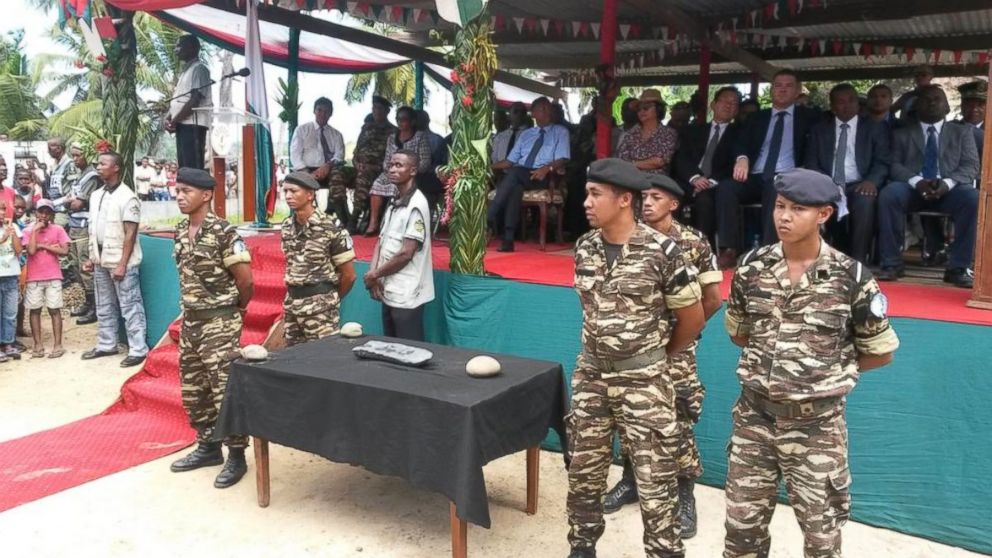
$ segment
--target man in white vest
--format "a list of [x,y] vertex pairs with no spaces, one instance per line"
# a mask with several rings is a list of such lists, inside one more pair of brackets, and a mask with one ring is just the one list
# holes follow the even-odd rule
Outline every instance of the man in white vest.
[[387,169],[389,180],[397,187],[398,193],[387,209],[370,269],[364,276],[364,282],[373,299],[382,301],[383,330],[385,336],[424,341],[423,314],[425,305],[434,299],[430,231],[428,227],[430,213],[426,197],[417,187],[415,180],[418,164],[418,154],[408,150],[398,150],[392,156]]
[[88,360],[117,354],[118,324],[120,317],[124,319],[129,346],[128,355],[121,363],[122,368],[142,364],[148,352],[146,337],[146,322],[139,280],[139,267],[142,257],[141,245],[137,240],[137,231],[140,220],[140,201],[129,186],[121,183],[120,173],[123,161],[119,154],[107,151],[98,157],[97,172],[105,185],[92,194],[90,201],[89,242],[89,261],[85,266],[93,272],[98,328],[97,346],[82,354],[82,359]]

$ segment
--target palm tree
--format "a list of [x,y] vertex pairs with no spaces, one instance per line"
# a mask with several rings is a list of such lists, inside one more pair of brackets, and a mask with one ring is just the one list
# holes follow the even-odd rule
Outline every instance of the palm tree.
[[[350,104],[363,102],[371,89],[373,95],[378,95],[386,98],[396,105],[412,105],[415,95],[416,83],[414,67],[412,63],[383,71],[355,74],[348,81],[345,92],[345,100]],[[429,91],[425,90],[425,101]]]
[[28,63],[22,52],[23,31],[14,31],[0,37],[0,108],[0,131],[7,134],[14,139],[28,140],[40,138],[43,134],[45,119],[41,109],[42,101],[36,94],[30,76],[26,74]]

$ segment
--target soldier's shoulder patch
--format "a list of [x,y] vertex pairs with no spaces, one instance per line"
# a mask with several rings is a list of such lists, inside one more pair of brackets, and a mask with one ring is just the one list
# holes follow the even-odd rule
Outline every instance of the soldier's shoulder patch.
[[238,238],[232,245],[232,252],[235,256],[248,251],[247,247],[245,243],[242,239]]
[[678,249],[678,245],[676,241],[672,239],[667,237],[663,237],[660,241],[661,246],[661,250],[666,256],[670,256]]
[[873,295],[869,303],[869,312],[874,317],[881,320],[887,317],[888,302],[887,297],[883,294],[879,292]]
[[419,233],[423,233],[425,230],[425,224],[423,219],[422,218],[418,218],[414,223],[414,229]]
[[344,239],[344,243],[347,250],[352,250],[354,246],[353,240],[350,234],[346,231],[343,232]]

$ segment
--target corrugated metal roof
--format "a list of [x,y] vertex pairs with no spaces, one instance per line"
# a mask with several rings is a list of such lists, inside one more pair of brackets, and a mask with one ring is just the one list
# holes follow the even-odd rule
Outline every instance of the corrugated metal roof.
[[857,40],[870,40],[881,43],[886,39],[938,37],[972,35],[992,32],[992,0],[989,9],[964,12],[956,12],[903,19],[875,21],[856,21],[765,30],[756,28],[751,31],[773,35],[781,35],[810,38],[833,38]]

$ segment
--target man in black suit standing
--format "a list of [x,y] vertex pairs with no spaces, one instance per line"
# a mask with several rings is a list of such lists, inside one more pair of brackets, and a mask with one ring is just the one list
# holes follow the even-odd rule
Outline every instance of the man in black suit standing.
[[882,268],[876,277],[880,280],[894,281],[903,274],[902,252],[907,213],[923,209],[949,213],[954,224],[954,240],[950,247],[948,264],[943,281],[968,289],[974,284],[970,269],[974,251],[976,236],[978,197],[974,182],[978,173],[979,159],[972,132],[963,126],[943,122],[950,110],[946,96],[938,85],[920,87],[915,103],[916,119],[893,133],[891,176],[892,181],[883,188],[879,196],[879,240]]
[[742,205],[761,201],[762,244],[770,244],[778,240],[772,218],[776,193],[773,182],[774,175],[796,168],[802,161],[809,130],[816,122],[817,112],[807,107],[797,105],[796,101],[801,93],[801,83],[797,73],[784,68],[774,75],[771,89],[772,107],[761,111],[750,117],[739,135],[735,152],[736,159],[732,178],[720,182],[717,189],[718,237],[721,268],[734,267],[740,247],[739,231]]
[[979,161],[979,178],[981,170],[981,161],[984,144],[984,124],[988,86],[988,82],[981,80],[977,80],[958,86],[961,102],[960,110],[961,119],[954,122],[965,126],[972,131],[976,144]]
[[833,87],[830,92],[830,105],[834,118],[816,124],[811,131],[805,158],[805,168],[831,176],[841,191],[841,200],[838,204],[838,210],[827,225],[835,244],[854,259],[865,263],[871,245],[878,192],[887,177],[890,163],[889,133],[884,125],[858,115],[859,107],[857,91],[851,84],[843,83]]
[[680,131],[679,145],[674,166],[675,178],[686,193],[685,204],[691,206],[693,226],[704,233],[715,250],[716,218],[716,186],[722,180],[731,178],[734,164],[733,151],[739,127],[734,121],[737,115],[741,94],[736,88],[727,86],[717,90],[710,105],[713,115],[712,122],[687,125]]

